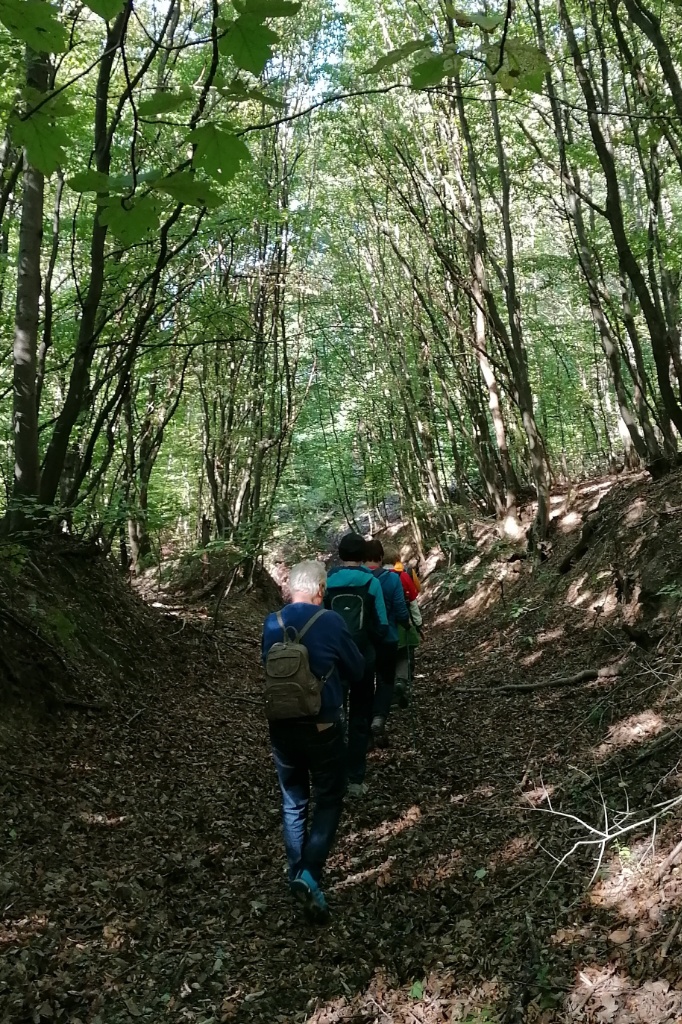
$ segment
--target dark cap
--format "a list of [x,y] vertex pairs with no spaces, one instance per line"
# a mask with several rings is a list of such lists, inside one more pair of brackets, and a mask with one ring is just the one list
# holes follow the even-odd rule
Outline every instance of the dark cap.
[[364,539],[361,535],[351,532],[342,537],[338,547],[339,556],[342,561],[362,561],[365,557],[365,551],[366,543]]

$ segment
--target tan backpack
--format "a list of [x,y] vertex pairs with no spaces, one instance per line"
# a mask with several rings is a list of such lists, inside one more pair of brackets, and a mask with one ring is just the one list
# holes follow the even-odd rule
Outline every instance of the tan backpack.
[[315,622],[326,612],[322,607],[313,615],[299,632],[290,626],[285,626],[281,613],[277,612],[277,620],[283,632],[283,640],[274,644],[270,649],[265,660],[265,714],[269,721],[315,716],[319,714],[321,703],[321,692],[328,676],[318,679],[310,670],[308,649],[302,642],[303,637]]

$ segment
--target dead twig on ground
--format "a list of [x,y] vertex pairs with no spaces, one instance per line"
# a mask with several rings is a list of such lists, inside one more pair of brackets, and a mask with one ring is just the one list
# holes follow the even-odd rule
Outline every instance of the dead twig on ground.
[[680,912],[674,922],[660,951],[660,958],[666,958],[682,926],[682,912]]
[[655,880],[657,883],[661,881],[664,876],[673,868],[682,857],[682,839],[673,849],[656,871]]
[[495,695],[503,693],[522,693],[533,692],[544,689],[574,686],[600,679],[615,678],[620,672],[617,666],[616,669],[586,669],[572,676],[543,680],[534,683],[514,684],[509,684],[488,688],[455,688],[449,692],[457,694],[482,694]]

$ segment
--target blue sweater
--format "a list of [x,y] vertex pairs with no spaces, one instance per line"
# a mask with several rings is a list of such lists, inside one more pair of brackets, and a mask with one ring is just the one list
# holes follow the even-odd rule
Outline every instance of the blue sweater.
[[[302,640],[308,650],[310,669],[320,680],[331,672],[324,685],[321,694],[321,709],[316,721],[331,722],[339,720],[344,698],[344,683],[348,684],[361,681],[364,671],[364,659],[351,637],[344,621],[336,612],[327,610],[311,627]],[[319,610],[317,606],[306,603],[293,603],[282,609],[281,614],[285,625],[300,631],[308,620]],[[273,644],[282,640],[282,631],[274,612],[265,619],[262,638],[262,656],[263,662]]]
[[386,637],[388,643],[398,643],[398,625],[409,628],[411,621],[409,611],[405,601],[403,586],[398,573],[381,568],[374,570],[374,575],[378,580],[382,589],[388,622],[388,633]]

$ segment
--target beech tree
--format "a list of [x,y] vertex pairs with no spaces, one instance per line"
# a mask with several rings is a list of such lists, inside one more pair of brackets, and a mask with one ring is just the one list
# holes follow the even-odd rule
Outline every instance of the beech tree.
[[549,527],[549,492],[554,480],[625,464],[665,472],[676,460],[682,421],[680,326],[682,88],[677,67],[682,24],[678,9],[655,10],[639,0],[477,5],[353,2],[343,14],[322,0],[244,0],[163,8],[96,0],[82,8],[9,0],[0,5],[3,142],[0,151],[0,321],[6,341],[0,379],[5,527],[14,530],[52,528],[95,534],[127,564],[143,568],[163,537],[187,544],[213,539],[255,559],[278,524],[295,521],[308,534],[310,514],[381,518],[396,499],[420,536],[461,535],[473,508],[496,517],[504,534],[521,536],[519,508],[530,497],[538,504],[530,541],[541,542]]

